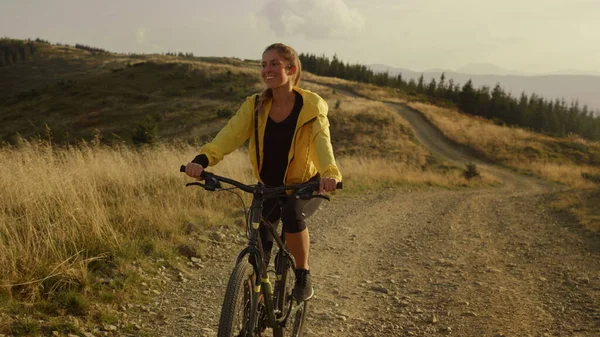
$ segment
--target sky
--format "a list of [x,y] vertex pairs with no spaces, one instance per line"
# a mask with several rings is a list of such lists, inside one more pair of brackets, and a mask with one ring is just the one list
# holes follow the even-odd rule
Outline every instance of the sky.
[[330,57],[336,54],[344,63],[379,64],[419,71],[434,69],[455,70],[472,63],[490,63],[499,67],[529,74],[540,74],[572,69],[592,73],[600,73],[600,0],[315,0],[93,0],[0,0],[0,37],[21,38],[42,38],[54,43],[84,44],[116,52],[154,53],[167,52],[191,52],[198,56],[220,56],[259,59],[265,47],[275,41],[290,45],[299,53],[308,53]]

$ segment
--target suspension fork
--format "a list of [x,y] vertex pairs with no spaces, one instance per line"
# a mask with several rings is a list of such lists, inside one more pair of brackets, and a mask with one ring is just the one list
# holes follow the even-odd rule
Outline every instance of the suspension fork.
[[[258,315],[258,305],[261,292],[265,293],[267,297],[272,293],[271,285],[268,279],[266,267],[263,258],[263,249],[259,231],[260,227],[260,222],[262,214],[262,193],[259,191],[254,195],[250,210],[250,215],[248,219],[249,235],[249,239],[248,246],[240,252],[237,258],[236,264],[241,263],[247,255],[251,256],[253,259],[252,267],[254,271],[255,278],[252,295],[249,321],[246,327],[249,331],[244,332],[246,336],[253,336],[254,329],[257,325]],[[272,302],[267,298],[263,298],[263,300],[267,307],[267,312],[272,312]],[[264,283],[266,289],[261,289]]]

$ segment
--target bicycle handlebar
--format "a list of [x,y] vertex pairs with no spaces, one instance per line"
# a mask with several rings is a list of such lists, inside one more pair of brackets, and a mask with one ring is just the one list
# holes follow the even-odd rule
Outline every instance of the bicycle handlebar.
[[[250,193],[254,193],[256,189],[254,186],[247,185],[239,182],[235,180],[224,177],[205,171],[201,172],[201,177],[207,180],[213,179],[217,181],[224,182],[234,186],[246,192]],[[319,188],[319,182],[312,182],[301,184],[291,185],[275,187],[266,187],[265,192],[271,193],[275,193],[290,190],[299,190],[303,188],[312,187],[316,190]],[[338,182],[336,185],[336,189],[343,189],[343,182]],[[186,165],[180,165],[180,172],[185,172]]]

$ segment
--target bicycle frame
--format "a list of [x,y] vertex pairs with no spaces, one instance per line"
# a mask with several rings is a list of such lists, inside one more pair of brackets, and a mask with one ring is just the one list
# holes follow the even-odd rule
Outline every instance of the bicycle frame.
[[[248,219],[249,237],[248,246],[240,252],[237,258],[236,264],[242,262],[247,255],[254,256],[254,262],[252,265],[256,277],[250,311],[249,323],[246,328],[254,329],[257,324],[258,317],[257,317],[260,293],[263,293],[263,299],[271,328],[285,327],[287,319],[290,315],[291,310],[287,310],[285,317],[276,317],[277,311],[283,312],[283,308],[277,308],[280,298],[274,298],[274,290],[273,285],[268,277],[267,270],[263,257],[263,250],[262,243],[259,232],[261,224],[267,228],[277,244],[279,251],[278,259],[285,260],[295,269],[295,264],[289,252],[285,246],[285,237],[284,232],[279,236],[270,224],[262,221],[263,202],[266,198],[262,188],[254,193]],[[276,281],[276,286],[283,286],[284,280],[279,279],[284,268],[289,267],[285,264],[279,263],[276,272],[277,277]],[[252,331],[246,331],[245,334],[251,336]]]

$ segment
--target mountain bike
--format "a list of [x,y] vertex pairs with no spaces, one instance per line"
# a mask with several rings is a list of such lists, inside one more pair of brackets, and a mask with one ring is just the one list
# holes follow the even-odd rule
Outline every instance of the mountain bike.
[[[295,284],[295,262],[285,243],[285,232],[278,235],[272,225],[262,219],[263,202],[267,199],[275,197],[286,197],[302,199],[321,198],[330,201],[328,196],[313,193],[319,190],[319,181],[287,186],[271,187],[261,184],[247,185],[238,181],[203,171],[201,176],[205,183],[197,182],[186,183],[186,186],[199,186],[208,191],[230,191],[239,190],[252,194],[251,207],[247,210],[240,195],[234,192],[242,201],[246,222],[246,233],[249,244],[238,254],[235,266],[230,276],[224,298],[218,328],[218,337],[252,337],[259,336],[268,328],[272,329],[274,337],[294,336],[299,337],[303,335],[308,305],[308,301],[296,301],[291,293]],[[274,261],[274,270],[268,268],[265,259],[259,230],[262,226],[270,232],[278,248]],[[233,187],[222,188],[221,183],[229,184]],[[180,171],[185,173],[185,166],[181,165]],[[340,189],[344,186],[340,182],[336,187]]]

